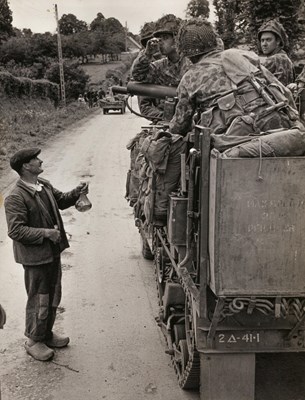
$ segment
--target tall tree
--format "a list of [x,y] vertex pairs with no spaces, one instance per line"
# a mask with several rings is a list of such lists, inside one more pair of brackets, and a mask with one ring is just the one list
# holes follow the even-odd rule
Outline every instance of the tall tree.
[[8,37],[13,35],[13,31],[12,22],[13,18],[12,17],[12,12],[9,7],[8,2],[7,0],[0,0],[0,42],[8,38]]
[[[237,17],[240,12],[240,6],[241,0],[213,0],[213,3],[217,17],[217,20],[215,24],[217,31],[223,40],[226,49],[232,47],[236,44],[236,33]],[[243,0],[241,1],[247,1]]]
[[83,31],[88,30],[86,22],[79,20],[78,20],[76,16],[72,14],[65,14],[60,18],[59,23],[60,33],[64,35],[69,35]]
[[210,9],[209,8],[209,1],[207,0],[190,0],[187,6],[186,13],[187,18],[188,17],[201,17],[208,18],[209,16]]
[[91,30],[94,31],[98,30],[102,30],[104,25],[105,19],[104,15],[103,14],[99,12],[94,20],[91,22],[90,27]]

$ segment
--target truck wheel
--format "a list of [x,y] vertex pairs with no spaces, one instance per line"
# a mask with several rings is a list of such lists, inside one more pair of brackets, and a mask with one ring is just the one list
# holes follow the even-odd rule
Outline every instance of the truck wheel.
[[153,260],[154,258],[154,257],[149,246],[147,239],[142,237],[142,235],[141,234],[142,248],[142,252],[143,258],[149,260]]

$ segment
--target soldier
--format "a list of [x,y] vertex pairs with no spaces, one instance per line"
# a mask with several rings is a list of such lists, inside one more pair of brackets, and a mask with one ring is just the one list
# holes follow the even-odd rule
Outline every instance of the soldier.
[[305,86],[305,65],[303,69],[301,72],[297,77],[294,83],[289,84],[288,87],[290,90],[294,90],[304,88]]
[[260,27],[258,32],[259,50],[261,57],[261,62],[278,80],[286,86],[294,81],[294,72],[293,65],[290,59],[284,49],[288,48],[288,37],[284,28],[277,20],[272,20],[265,23]]
[[178,32],[181,20],[172,14],[168,14],[160,18],[156,23],[156,29],[153,36],[159,40],[160,51],[165,57],[159,60],[152,62],[150,58],[155,51],[155,47],[156,43],[155,39],[148,40],[145,51],[135,60],[132,70],[132,76],[137,81],[169,86],[178,86],[179,83],[184,73],[188,70],[190,63],[188,59],[180,56],[177,50],[175,42],[175,38]]
[[[152,25],[146,25],[146,28],[142,30],[142,44],[146,46],[145,50],[141,52],[135,61],[132,67],[132,75],[134,79],[138,81],[170,86],[177,86],[183,74],[191,64],[189,60],[179,55],[175,44],[175,38],[179,28],[181,20],[170,13],[159,19],[155,25],[154,38],[151,38],[152,33],[150,29]],[[143,156],[140,163],[136,162],[134,153],[139,151],[143,139],[150,135],[151,131],[144,130],[127,144],[127,149],[131,150],[131,168],[128,173],[127,178],[127,190],[126,197],[132,207],[135,205],[138,199],[139,175],[139,169],[145,170],[145,162]],[[158,120],[163,118],[163,102],[155,102],[156,107],[152,108],[152,100],[147,98],[141,98],[140,103],[140,111],[152,120]],[[158,60],[153,60],[158,49],[164,57]]]
[[[227,147],[234,146],[234,140],[241,140],[240,136],[251,135],[272,129],[285,128],[290,128],[299,124],[299,119],[289,90],[284,87],[267,69],[260,65],[259,58],[253,53],[235,49],[221,51],[217,50],[217,41],[210,23],[201,19],[192,19],[184,24],[181,28],[178,37],[178,47],[182,53],[190,58],[194,65],[183,77],[178,88],[178,101],[175,114],[169,125],[170,132],[174,134],[186,135],[192,128],[193,117],[199,104],[200,108],[201,125],[212,129],[214,139],[219,145],[222,151],[221,140],[229,142]],[[261,94],[263,86],[260,82],[266,85],[273,83],[272,88],[280,88],[273,91],[269,96]],[[292,105],[283,108],[287,101]],[[274,103],[270,107],[270,102]]]
[[[163,101],[156,99],[142,96],[138,96],[139,109],[142,115],[146,118],[150,120],[155,121],[162,120],[163,116]],[[140,39],[143,49],[138,57],[144,54],[146,46],[148,41],[153,38],[153,34],[155,30],[155,22],[148,22],[143,25],[140,34]],[[156,42],[150,55],[150,61],[152,62],[162,58],[163,57],[160,51],[159,44],[160,43]]]

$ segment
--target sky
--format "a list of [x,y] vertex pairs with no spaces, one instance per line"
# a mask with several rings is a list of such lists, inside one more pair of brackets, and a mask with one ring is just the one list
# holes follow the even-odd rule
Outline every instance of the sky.
[[107,18],[113,17],[119,20],[124,27],[127,21],[128,30],[137,35],[145,22],[154,21],[166,14],[172,13],[181,18],[185,18],[185,12],[189,0],[8,0],[9,6],[12,12],[13,20],[13,26],[20,29],[27,28],[31,29],[35,33],[39,33],[50,32],[55,33],[56,29],[56,22],[55,18],[54,5],[57,4],[59,19],[64,14],[73,14],[80,20],[91,23],[99,11]]

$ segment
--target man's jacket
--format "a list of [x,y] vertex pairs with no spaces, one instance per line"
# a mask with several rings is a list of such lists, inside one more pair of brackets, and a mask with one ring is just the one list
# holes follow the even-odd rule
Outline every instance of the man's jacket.
[[[22,180],[18,180],[15,187],[5,200],[5,210],[8,228],[8,235],[13,241],[13,246],[15,261],[24,265],[38,265],[48,263],[53,261],[55,255],[53,243],[44,237],[44,229],[54,228],[54,222],[35,189],[26,185]],[[79,192],[75,190],[65,193],[63,193],[53,187],[49,181],[39,178],[38,181],[42,183],[50,201],[51,207],[56,220],[56,224],[61,234],[61,239],[59,245],[60,252],[69,246],[59,209],[65,209],[75,204],[79,196]]]

